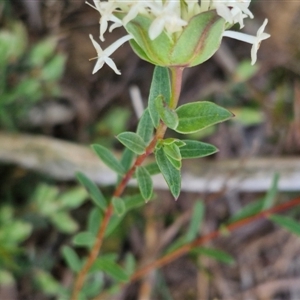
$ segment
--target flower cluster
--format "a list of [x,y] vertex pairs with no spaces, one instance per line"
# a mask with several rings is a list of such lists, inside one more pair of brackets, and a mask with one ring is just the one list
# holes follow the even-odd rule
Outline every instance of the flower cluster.
[[[126,41],[131,40],[131,44],[136,53],[142,58],[155,64],[167,66],[172,65],[192,66],[200,63],[212,56],[218,47],[222,37],[229,37],[253,44],[251,54],[252,64],[254,64],[257,58],[256,54],[262,40],[267,39],[270,35],[263,32],[267,23],[267,18],[259,29],[256,36],[253,36],[239,32],[226,30],[235,24],[239,24],[242,29],[244,26],[244,19],[248,17],[253,19],[253,15],[249,9],[251,0],[150,0],[133,0],[129,1],[123,0],[108,0],[106,1],[94,0],[94,5],[87,3],[100,13],[100,40],[104,42],[104,35],[107,30],[110,32],[117,27],[123,27],[127,30],[128,34],[115,42],[104,51],[90,34],[90,37],[97,52],[97,62],[94,68],[93,73],[97,72],[106,62],[117,74],[121,74],[109,56]],[[205,44],[210,42],[202,41],[205,34],[215,35],[216,45],[208,47],[213,48],[211,55],[200,58],[191,57],[185,61],[179,58],[179,53],[176,57],[173,53],[177,51],[176,44],[185,30],[188,33],[197,32],[197,28],[195,24],[202,24],[206,21],[202,34],[188,37],[191,39],[195,38],[201,40],[201,45],[198,43],[196,48],[192,49],[191,53],[203,48]],[[149,52],[148,48],[151,48],[161,36],[170,44],[168,56],[174,56],[168,60],[164,57],[155,57],[155,50]],[[142,18],[137,24],[141,29],[140,31],[129,25],[134,22],[138,17]],[[139,38],[140,33],[136,33],[145,29],[148,37]],[[147,39],[147,46],[140,41]],[[193,31],[187,29],[190,26],[194,26]],[[199,17],[203,19],[198,21],[192,21]],[[214,30],[213,26],[219,28]]]

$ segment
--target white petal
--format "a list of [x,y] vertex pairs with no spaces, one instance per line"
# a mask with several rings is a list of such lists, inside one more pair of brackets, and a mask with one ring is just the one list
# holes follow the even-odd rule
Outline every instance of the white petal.
[[121,75],[121,73],[117,68],[114,62],[111,58],[107,57],[105,57],[104,60],[107,65],[111,68],[113,69],[116,74]]
[[165,22],[166,21],[162,18],[156,18],[152,23],[150,26],[149,31],[149,36],[151,40],[153,40],[159,36],[162,32],[164,28]]
[[94,70],[93,68],[92,74],[94,74],[103,67],[104,63],[104,61],[101,57],[101,59],[98,59],[95,66],[94,65]]
[[252,48],[251,49],[251,65],[254,65],[257,59],[258,44],[253,44]]
[[109,56],[117,49],[123,44],[127,41],[133,38],[133,36],[129,35],[127,35],[123,37],[114,42],[114,43],[104,50],[105,55],[108,56]]
[[96,42],[91,34],[89,36],[91,40],[93,45],[96,50],[98,56],[101,56],[103,52],[101,46]]
[[234,31],[227,30],[223,32],[223,37],[228,37],[232,38],[245,42],[252,44],[255,43],[256,39],[256,37],[254,36],[239,32],[235,31]]

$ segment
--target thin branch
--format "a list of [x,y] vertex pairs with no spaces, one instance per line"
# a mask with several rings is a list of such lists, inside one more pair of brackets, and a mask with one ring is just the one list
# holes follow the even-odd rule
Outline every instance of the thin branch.
[[[87,260],[83,267],[78,274],[77,278],[75,282],[73,290],[71,300],[77,300],[80,292],[84,284],[85,279],[91,267],[95,261],[100,251],[108,224],[111,217],[113,213],[113,207],[111,202],[104,214],[104,218],[102,223],[100,225],[97,235],[96,241],[91,250]],[[136,161],[133,165],[123,177],[121,181],[117,186],[113,194],[113,197],[117,197],[121,196],[128,182],[133,175],[136,168],[143,163],[146,158],[154,151],[157,140],[167,129],[165,125],[162,122],[157,129],[157,131],[151,142],[148,146],[143,154],[137,157]]]
[[[113,207],[111,203],[106,210],[104,215],[104,219],[101,224],[97,234],[97,238],[88,257],[87,261],[79,273],[75,282],[73,290],[71,300],[77,300],[80,292],[84,284],[85,279],[91,267],[99,254],[110,218],[113,213]],[[120,197],[125,189],[129,181],[132,177],[137,167],[141,165],[145,160],[148,156],[154,152],[157,141],[163,138],[168,127],[161,121],[151,142],[146,148],[144,153],[137,157],[133,165],[132,166],[123,177],[121,181],[117,186],[113,194],[113,197]],[[170,105],[174,108],[176,107],[178,102],[181,89],[181,84],[183,68],[171,68],[171,87],[172,89],[171,94]]]
[[200,246],[220,236],[224,235],[224,233],[230,233],[243,227],[253,222],[263,218],[266,218],[272,214],[282,212],[295,206],[300,204],[300,197],[297,198],[282,204],[280,204],[270,209],[261,212],[257,214],[235,222],[210,233],[204,236],[199,238],[192,242],[184,245],[176,250],[149,264],[137,271],[131,276],[130,283],[136,281],[153,269],[159,268],[171,262],[188,253],[192,249],[196,247]]

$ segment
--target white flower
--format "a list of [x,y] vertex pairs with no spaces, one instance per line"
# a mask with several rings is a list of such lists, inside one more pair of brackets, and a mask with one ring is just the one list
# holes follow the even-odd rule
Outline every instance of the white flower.
[[130,5],[127,15],[125,16],[123,20],[123,24],[124,26],[129,22],[135,18],[139,13],[144,13],[146,12],[147,2],[142,1],[138,1],[135,3]]
[[115,27],[114,28],[123,26],[122,25],[122,21],[115,16],[114,17],[113,13],[118,6],[117,1],[113,0],[114,1],[106,1],[94,0],[95,7],[88,2],[85,3],[87,4],[99,12],[101,15],[100,22],[99,20],[100,26],[100,36],[99,36],[101,41],[104,41],[104,34],[107,30],[108,26],[108,22],[111,21],[115,24],[111,25]]
[[247,17],[253,18],[253,14],[251,12],[248,8],[251,0],[213,0],[213,4],[212,7],[215,7],[217,12],[221,17],[225,19],[225,21],[231,24],[239,23],[240,24],[240,28],[244,27],[243,19]]
[[151,40],[153,40],[160,35],[165,28],[168,33],[173,33],[182,30],[182,27],[187,25],[188,22],[180,18],[180,1],[169,0],[168,2],[157,1],[149,4],[151,9],[151,13],[156,17],[150,26],[149,31],[149,36]]
[[124,43],[129,40],[133,38],[131,35],[127,35],[114,42],[114,43],[104,50],[102,50],[101,46],[94,40],[92,35],[90,34],[89,36],[97,52],[97,61],[92,73],[92,74],[96,73],[99,69],[101,69],[104,64],[105,63],[114,70],[116,74],[120,75],[121,73],[120,72],[113,61],[109,56],[116,50]]
[[252,36],[244,33],[233,31],[226,31],[223,33],[223,37],[229,37],[245,42],[249,43],[253,45],[251,51],[251,63],[252,65],[256,62],[257,58],[257,52],[260,46],[261,42],[262,41],[270,37],[270,34],[264,33],[265,28],[268,22],[268,18],[267,20],[266,18],[262,25],[258,30],[256,36]]

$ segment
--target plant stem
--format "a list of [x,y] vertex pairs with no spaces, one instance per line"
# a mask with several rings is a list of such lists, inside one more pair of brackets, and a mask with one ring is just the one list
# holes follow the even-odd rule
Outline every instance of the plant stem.
[[262,218],[266,218],[272,214],[284,211],[293,207],[300,204],[300,198],[297,198],[276,206],[270,209],[261,212],[253,216],[248,217],[237,221],[225,227],[221,227],[221,228],[195,240],[192,242],[184,245],[174,251],[151,263],[145,266],[133,274],[130,279],[130,283],[134,282],[141,278],[150,271],[154,269],[159,268],[171,262],[188,253],[192,249],[196,247],[200,246],[214,239],[227,233],[230,233],[247,225]]
[[180,67],[172,67],[174,68],[170,68],[171,74],[171,94],[170,105],[169,105],[171,109],[175,109],[177,107],[180,93],[181,91],[182,80],[183,72],[184,68]]
[[[96,241],[91,250],[86,262],[83,267],[80,271],[75,282],[74,287],[71,298],[71,300],[77,300],[80,292],[84,284],[85,279],[90,269],[97,258],[99,254],[103,241],[105,234],[106,229],[108,225],[110,219],[113,213],[113,207],[111,202],[105,212],[103,222],[101,223],[97,234]],[[132,177],[137,167],[141,165],[148,156],[154,152],[157,141],[163,138],[168,127],[161,121],[152,140],[148,146],[146,147],[145,152],[137,157],[133,165],[127,172],[123,177],[121,181],[117,186],[113,194],[113,197],[120,197],[125,189],[129,181]],[[179,67],[174,67],[170,69],[171,73],[171,91],[170,108],[175,109],[177,105],[180,96],[183,68]]]

